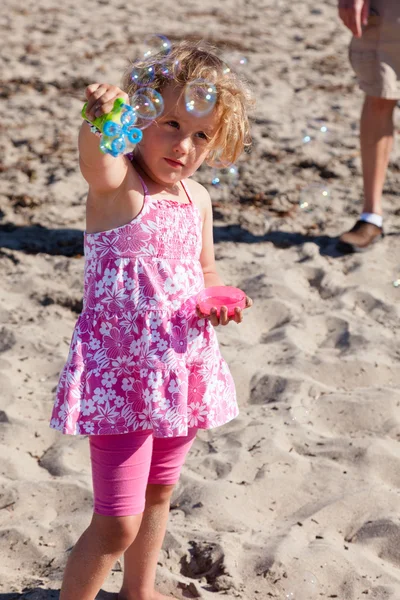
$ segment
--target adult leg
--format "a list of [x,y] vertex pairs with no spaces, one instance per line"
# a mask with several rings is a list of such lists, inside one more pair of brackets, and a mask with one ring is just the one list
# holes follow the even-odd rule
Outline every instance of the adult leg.
[[364,192],[363,212],[382,215],[382,193],[394,137],[394,122],[393,115],[397,100],[366,96],[362,111],[360,127],[360,139]]
[[362,250],[366,248],[382,235],[383,230],[381,221],[382,209],[382,193],[394,137],[394,125],[393,114],[397,101],[378,97],[366,96],[362,111],[360,127],[360,141],[362,165],[364,194],[363,213],[362,217],[349,232],[344,233],[339,239],[340,243]]
[[161,600],[169,598],[155,591],[155,578],[158,559],[165,534],[169,513],[171,495],[175,484],[178,480],[186,455],[193,443],[197,432],[197,429],[190,429],[187,437],[182,437],[162,439],[154,439],[152,461],[146,495],[146,503],[141,526],[136,539],[126,551],[124,557],[124,580],[119,596],[119,600]]

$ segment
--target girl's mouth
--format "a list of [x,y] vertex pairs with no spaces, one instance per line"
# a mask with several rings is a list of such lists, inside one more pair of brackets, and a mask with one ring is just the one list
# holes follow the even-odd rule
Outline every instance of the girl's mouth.
[[184,166],[181,162],[173,160],[174,159],[164,158],[168,164],[174,168],[178,168]]

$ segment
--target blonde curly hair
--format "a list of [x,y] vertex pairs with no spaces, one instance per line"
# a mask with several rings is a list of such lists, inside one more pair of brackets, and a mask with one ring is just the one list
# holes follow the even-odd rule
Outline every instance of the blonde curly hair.
[[214,48],[201,42],[196,43],[188,41],[183,41],[172,46],[168,54],[161,53],[146,57],[142,60],[131,63],[123,76],[122,88],[131,98],[141,87],[140,82],[135,81],[132,77],[132,70],[136,69],[144,73],[150,69],[152,73],[152,81],[147,85],[161,93],[164,88],[172,83],[184,89],[187,84],[200,79],[214,84],[217,92],[217,98],[215,108],[219,123],[217,130],[210,143],[210,150],[206,161],[209,166],[218,167],[234,164],[245,148],[251,146],[251,140],[248,116],[248,111],[254,103],[253,97],[245,82],[224,63],[215,53]]

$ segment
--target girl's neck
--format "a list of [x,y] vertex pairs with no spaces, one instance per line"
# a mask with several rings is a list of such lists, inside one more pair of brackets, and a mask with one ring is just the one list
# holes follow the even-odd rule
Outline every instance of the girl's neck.
[[134,163],[134,167],[139,173],[144,180],[147,185],[158,188],[155,193],[169,192],[168,193],[176,196],[180,195],[181,186],[180,182],[175,183],[169,186],[162,182],[155,179],[148,171],[145,164],[141,159],[140,154],[132,154],[132,162]]

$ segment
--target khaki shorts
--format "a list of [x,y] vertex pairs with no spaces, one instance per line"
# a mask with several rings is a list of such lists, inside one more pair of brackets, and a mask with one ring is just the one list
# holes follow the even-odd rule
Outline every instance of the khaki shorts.
[[352,38],[349,50],[349,56],[351,64],[357,76],[360,88],[368,95],[396,100],[400,99],[400,0],[372,0],[368,25],[364,28],[362,38]]

